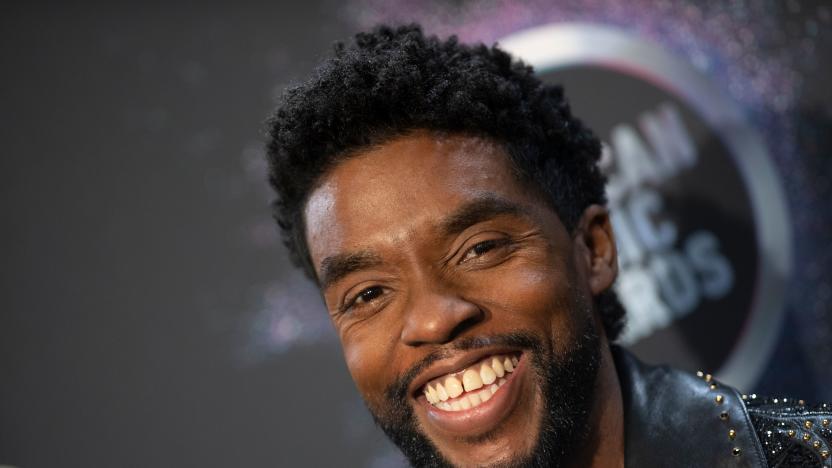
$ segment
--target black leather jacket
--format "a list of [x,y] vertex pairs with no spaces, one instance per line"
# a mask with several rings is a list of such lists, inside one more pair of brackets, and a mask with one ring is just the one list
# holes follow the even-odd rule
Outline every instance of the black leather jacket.
[[832,467],[832,405],[808,406],[801,400],[785,398],[761,398],[754,395],[742,395],[736,390],[713,380],[709,374],[694,375],[664,366],[647,366],[621,348],[613,345],[612,350],[621,386],[625,411],[626,451],[626,467]]

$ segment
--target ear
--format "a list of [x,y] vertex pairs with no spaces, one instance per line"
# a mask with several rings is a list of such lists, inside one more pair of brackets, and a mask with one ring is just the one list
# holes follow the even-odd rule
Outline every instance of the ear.
[[574,241],[576,249],[576,260],[582,263],[581,269],[587,272],[589,285],[592,295],[597,295],[611,287],[616,278],[618,271],[617,253],[614,235],[607,209],[599,205],[590,205],[583,213],[574,232]]

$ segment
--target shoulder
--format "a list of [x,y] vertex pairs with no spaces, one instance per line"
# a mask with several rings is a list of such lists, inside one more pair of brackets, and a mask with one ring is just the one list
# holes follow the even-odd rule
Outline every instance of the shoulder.
[[[625,413],[625,435],[627,466],[668,466],[669,460],[677,460],[673,466],[746,467],[832,467],[832,404],[811,405],[797,399],[785,398],[763,398],[754,394],[742,395],[736,389],[715,380],[710,374],[702,373],[692,374],[665,366],[646,365],[621,348],[613,347],[613,354],[621,387]],[[676,457],[683,452],[685,456],[681,466]]]
[[767,466],[763,450],[740,394],[735,389],[717,382],[708,374],[695,375],[665,366],[646,365],[621,348],[612,348],[622,392],[625,421],[625,448],[626,466],[746,467],[755,468]]
[[769,465],[773,467],[832,467],[832,405],[828,404],[811,405],[802,400],[790,398],[766,398],[753,394],[742,396],[753,426],[762,446]]

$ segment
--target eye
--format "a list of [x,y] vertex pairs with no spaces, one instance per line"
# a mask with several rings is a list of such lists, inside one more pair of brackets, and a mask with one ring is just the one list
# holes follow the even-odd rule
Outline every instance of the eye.
[[508,239],[502,238],[504,239],[491,239],[480,242],[476,244],[468,250],[460,261],[460,263],[475,259],[483,255],[496,248],[503,247],[509,243]]
[[384,289],[380,286],[372,286],[362,290],[348,301],[343,310],[348,310],[354,307],[359,307],[371,302],[379,297],[384,293]]

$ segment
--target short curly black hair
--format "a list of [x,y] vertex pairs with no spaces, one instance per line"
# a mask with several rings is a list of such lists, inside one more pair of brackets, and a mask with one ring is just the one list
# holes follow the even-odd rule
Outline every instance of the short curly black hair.
[[[369,32],[356,34],[353,44],[335,43],[334,55],[323,62],[309,80],[286,90],[273,117],[268,122],[270,138],[267,147],[271,184],[278,196],[272,207],[293,261],[312,279],[316,278],[305,237],[303,208],[317,181],[338,159],[418,130],[465,134],[487,138],[503,146],[521,180],[535,186],[571,232],[587,205],[606,203],[605,180],[598,167],[601,151],[600,140],[572,114],[561,87],[545,84],[533,74],[533,70],[496,46],[462,44],[453,36],[446,40],[424,35],[420,26],[414,24],[400,27],[380,26]],[[623,327],[623,310],[612,292],[603,294],[598,299],[608,338],[614,339]]]

